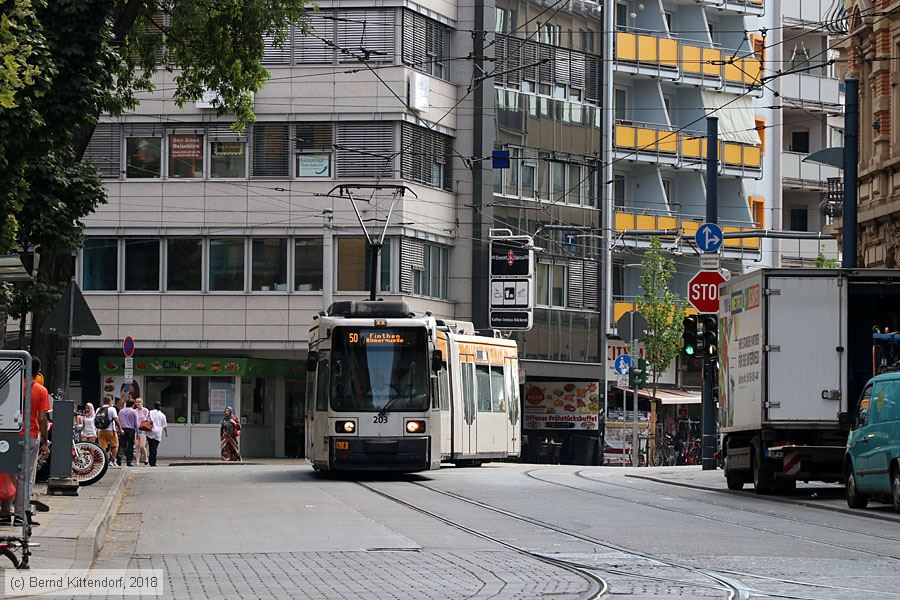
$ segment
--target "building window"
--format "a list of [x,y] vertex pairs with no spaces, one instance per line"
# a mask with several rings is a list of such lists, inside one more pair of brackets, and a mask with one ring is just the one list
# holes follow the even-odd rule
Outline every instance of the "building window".
[[223,239],[211,239],[209,243],[209,291],[244,291],[244,238],[225,238]]
[[296,291],[321,291],[323,287],[323,247],[321,238],[297,238],[295,242],[294,283]]
[[247,163],[246,158],[246,141],[211,141],[210,146],[210,177],[215,178],[246,178]]
[[159,239],[125,239],[125,291],[159,291],[160,243]]
[[761,229],[765,229],[765,199],[761,197],[751,196],[748,199],[752,218],[753,218],[756,228]]
[[573,163],[568,163],[568,184],[567,188],[568,204],[581,204],[581,185],[582,181],[581,170],[581,166]]
[[157,178],[161,177],[162,153],[162,137],[128,137],[126,141],[126,178]]
[[204,174],[204,136],[195,134],[176,134],[168,134],[168,176],[174,178],[202,178]]
[[792,231],[808,231],[808,210],[805,208],[792,208],[790,211],[790,223]]
[[167,246],[167,264],[166,287],[167,291],[200,291],[202,284],[202,240],[198,238],[170,238],[166,240]]
[[332,174],[333,128],[332,123],[304,123],[295,125],[295,173],[298,178],[330,178]]
[[614,207],[618,209],[626,207],[626,176],[622,174],[614,174],[613,183],[613,191]]
[[337,291],[366,291],[367,268],[367,244],[365,238],[345,237],[337,237],[338,254],[337,263]]
[[257,123],[253,125],[252,136],[253,149],[252,164],[252,177],[289,177],[289,125],[282,123]]
[[551,200],[555,203],[561,203],[565,201],[566,188],[565,179],[565,175],[566,167],[565,163],[557,162],[551,162],[551,175],[552,195]]
[[623,263],[619,262],[612,262],[612,295],[615,297],[620,297],[624,296],[625,282],[625,268]]
[[614,116],[617,121],[621,121],[628,120],[628,91],[623,88],[616,88],[614,92]]
[[87,238],[84,244],[83,251],[82,283],[85,291],[115,291],[117,287],[118,257],[118,242],[116,238]]
[[271,394],[267,393],[268,388],[266,379],[261,377],[251,378],[243,377],[241,381],[241,422],[248,425],[270,425],[273,417],[273,411],[267,400]]
[[617,29],[622,30],[627,29],[628,25],[628,17],[629,13],[627,4],[623,3],[616,3],[616,13],[615,11],[616,27]]
[[[406,179],[448,190],[451,190],[452,174],[450,159],[452,151],[452,138],[440,133],[406,123],[401,123],[401,176]],[[435,181],[435,174],[440,175],[440,181]]]
[[535,176],[536,166],[532,163],[524,162],[521,167],[521,196],[527,198],[534,198],[535,194]]
[[254,238],[251,245],[252,267],[252,291],[287,291],[287,238]]
[[791,132],[790,151],[799,153],[808,154],[810,151],[810,137],[809,130],[795,130]]
[[421,264],[415,265],[411,268],[412,282],[412,293],[420,295],[444,299],[448,298],[449,288],[449,248],[427,244],[422,244],[423,256]]
[[[224,416],[224,407],[235,407],[235,379],[231,377],[215,377],[191,376],[191,424],[220,424]],[[210,402],[211,397],[218,401]]]
[[175,424],[188,424],[188,377],[180,376],[145,376],[144,393],[145,406],[152,406],[158,401],[161,406],[161,411],[165,414],[170,425]]
[[565,265],[560,264],[538,263],[536,273],[536,303],[544,306],[565,307],[565,279],[566,269]]

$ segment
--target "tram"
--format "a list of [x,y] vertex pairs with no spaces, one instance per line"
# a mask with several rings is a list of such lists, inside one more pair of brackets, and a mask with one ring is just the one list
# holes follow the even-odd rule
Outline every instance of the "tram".
[[479,466],[483,461],[519,456],[521,448],[521,433],[517,347],[515,341],[476,335],[471,323],[442,321],[429,314],[413,315],[405,302],[352,301],[335,303],[315,318],[309,337],[306,452],[315,470],[367,470],[411,472],[440,468],[442,462],[452,462],[459,466]]

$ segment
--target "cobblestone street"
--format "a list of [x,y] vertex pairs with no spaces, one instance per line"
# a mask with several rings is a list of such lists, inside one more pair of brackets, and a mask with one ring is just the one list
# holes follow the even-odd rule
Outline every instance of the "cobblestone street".
[[96,567],[164,568],[167,579],[167,597],[314,598],[562,598],[621,597],[747,598],[753,595],[833,599],[896,596],[900,578],[900,527],[894,522],[817,509],[761,497],[685,488],[628,477],[630,469],[489,465],[479,469],[447,469],[425,475],[355,481],[316,475],[300,462],[226,466],[171,466],[158,469],[137,469]]

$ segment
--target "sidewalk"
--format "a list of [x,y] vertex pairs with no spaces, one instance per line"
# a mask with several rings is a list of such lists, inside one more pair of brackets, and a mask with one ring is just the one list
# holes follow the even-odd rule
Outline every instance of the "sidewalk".
[[93,485],[80,487],[78,496],[47,496],[45,484],[36,484],[34,498],[50,506],[50,512],[35,514],[35,518],[41,525],[33,529],[31,541],[41,545],[33,550],[31,568],[87,568],[92,564],[103,545],[106,534],[111,524],[130,478],[128,468],[110,468],[101,480]]
[[846,504],[844,486],[817,482],[805,483],[799,482],[795,491],[779,495],[770,494],[761,496],[754,491],[752,484],[746,485],[743,491],[728,491],[723,471],[717,470],[704,471],[698,466],[681,466],[679,467],[655,467],[636,469],[626,475],[626,477],[694,489],[754,497],[770,501],[781,502],[897,523],[900,523],[900,515],[889,505],[871,501],[867,509],[851,509]]

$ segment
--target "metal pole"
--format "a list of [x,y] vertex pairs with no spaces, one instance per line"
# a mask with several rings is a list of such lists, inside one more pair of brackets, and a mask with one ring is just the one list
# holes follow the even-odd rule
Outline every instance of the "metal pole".
[[327,311],[332,303],[333,291],[334,287],[333,280],[334,275],[333,260],[334,255],[333,252],[333,211],[327,208],[323,213],[323,243],[322,247],[323,257],[323,279],[322,283],[323,293],[323,309]]
[[[702,357],[703,376],[702,397],[702,433],[701,444],[702,470],[712,470],[716,468],[715,455],[717,434],[716,409],[712,388],[712,372],[713,362],[707,357]],[[707,161],[706,222],[717,223],[717,209],[718,147],[718,119],[710,116],[707,120]]]
[[859,80],[855,78],[847,78],[845,82],[845,120],[843,162],[844,172],[844,180],[842,262],[843,268],[857,268],[857,245],[858,223],[857,206],[858,184],[859,91]]
[[30,520],[32,485],[30,448],[31,424],[32,385],[31,380],[34,375],[32,371],[32,359],[30,353],[25,353],[25,378],[24,383],[25,391],[24,414],[24,436],[21,443],[23,444],[22,465],[24,491],[23,496],[24,503],[23,510],[23,531],[22,536],[24,540],[22,556],[22,568],[27,569],[31,552],[28,543],[30,539]]
[[[636,373],[632,373],[633,397],[632,436],[632,464],[635,468],[639,466],[639,450],[638,427],[638,420],[637,416],[638,408],[638,392],[637,377]],[[638,364],[638,341],[634,334],[635,330],[634,325],[634,319],[635,311],[630,311],[630,317],[632,334],[631,351],[632,363],[630,369],[635,370]]]
[[[612,165],[610,159],[610,143],[613,126],[612,119],[604,119],[603,124],[598,133],[600,148],[601,163],[598,175],[599,202],[601,224],[600,281],[600,330],[599,334],[600,351],[599,355],[602,367],[602,380],[601,392],[603,396],[603,436],[599,435],[600,431],[598,421],[598,464],[602,466],[605,461],[605,427],[609,412],[608,354],[611,305],[609,294],[611,273],[611,252],[608,233],[612,219],[610,213],[611,207]],[[613,10],[608,9],[613,3],[601,3],[602,25],[600,29],[600,50],[603,57],[612,57],[613,24]],[[597,61],[602,96],[605,100],[600,106],[612,106],[611,64],[603,60]]]
[[70,281],[69,305],[66,337],[67,343],[67,347],[65,364],[64,385],[64,399],[70,399],[70,386],[71,382],[70,377],[71,367],[72,345],[73,329],[74,307],[75,287],[76,283],[74,274]]
[[717,210],[717,190],[718,168],[718,117],[707,117],[707,158],[706,221],[712,223],[717,223],[718,219]]
[[373,242],[369,244],[370,252],[370,288],[369,301],[376,301],[377,280],[378,272],[378,260],[382,244]]

